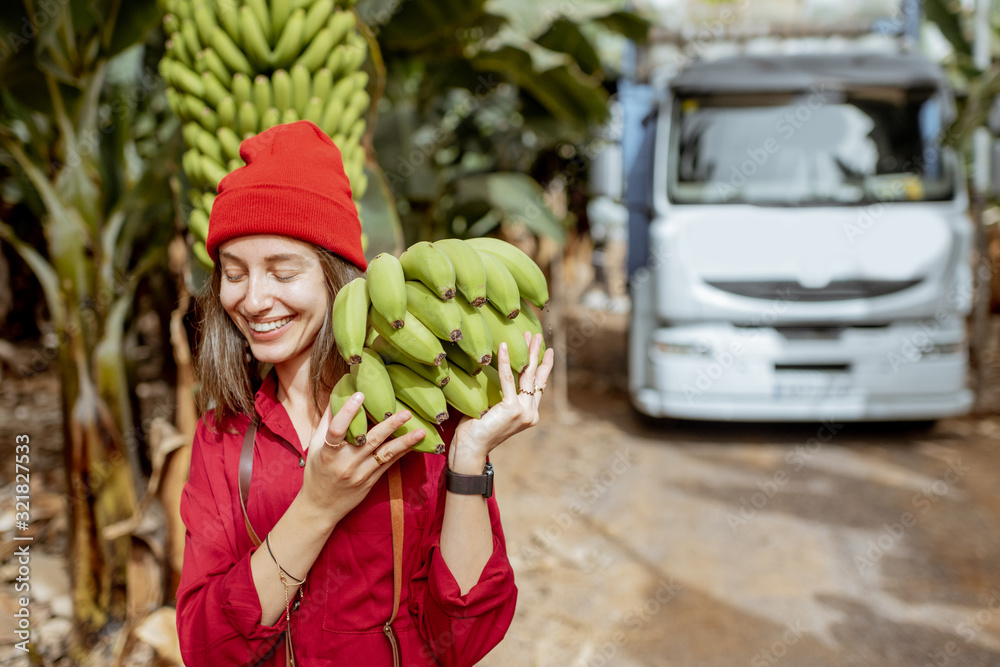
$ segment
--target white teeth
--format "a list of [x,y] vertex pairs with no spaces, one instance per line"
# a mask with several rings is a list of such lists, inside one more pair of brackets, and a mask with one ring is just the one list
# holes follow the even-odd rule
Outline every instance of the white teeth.
[[290,322],[292,318],[288,317],[283,319],[275,321],[263,323],[258,323],[247,320],[251,329],[256,332],[267,332],[281,327]]

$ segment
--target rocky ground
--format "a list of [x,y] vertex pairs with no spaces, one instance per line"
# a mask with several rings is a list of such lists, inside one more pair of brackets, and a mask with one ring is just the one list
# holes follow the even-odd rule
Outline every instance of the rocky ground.
[[[510,666],[770,665],[1000,666],[1000,417],[992,414],[940,421],[934,426],[833,424],[778,425],[698,423],[639,419],[624,393],[625,316],[576,312],[572,323],[584,334],[570,358],[570,411],[556,413],[548,402],[542,424],[496,451],[497,492],[519,588],[519,608],[507,637],[481,664],[491,667]],[[62,664],[68,630],[60,461],[59,414],[54,374],[47,372],[26,381],[4,381],[0,390],[0,452],[8,462],[13,435],[31,429],[43,510],[33,563],[45,585],[34,599],[41,664]],[[0,598],[0,625],[8,627],[12,620],[13,585],[8,583]],[[10,486],[2,487],[0,530],[11,536]],[[0,575],[10,583],[16,573],[5,538]],[[0,647],[0,664],[27,665],[8,645]],[[986,381],[998,387],[994,362]],[[145,391],[151,395],[167,392],[153,383]],[[12,480],[7,469],[0,471],[0,485]],[[10,628],[0,632],[0,643],[11,636]]]

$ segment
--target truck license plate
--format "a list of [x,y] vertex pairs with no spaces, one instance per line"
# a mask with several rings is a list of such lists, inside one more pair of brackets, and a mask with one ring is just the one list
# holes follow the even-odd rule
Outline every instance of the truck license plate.
[[819,371],[780,371],[775,373],[773,393],[775,399],[787,400],[841,397],[847,395],[849,390],[849,374],[841,372]]

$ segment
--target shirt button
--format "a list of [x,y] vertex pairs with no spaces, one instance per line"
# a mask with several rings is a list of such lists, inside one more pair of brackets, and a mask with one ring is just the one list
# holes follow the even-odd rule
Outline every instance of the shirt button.
[[298,464],[300,468],[305,466],[305,461],[303,457],[300,457],[299,460]]

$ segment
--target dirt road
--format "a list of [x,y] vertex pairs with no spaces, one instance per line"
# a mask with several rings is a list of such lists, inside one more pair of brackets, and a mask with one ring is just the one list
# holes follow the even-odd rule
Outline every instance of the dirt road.
[[945,419],[933,427],[844,424],[769,425],[654,422],[639,419],[628,406],[614,359],[624,361],[623,328],[612,323],[577,358],[571,378],[573,412],[561,424],[551,412],[544,423],[495,454],[498,494],[520,591],[518,612],[507,638],[482,665],[634,666],[837,665],[908,666],[1000,665],[1000,418]]

